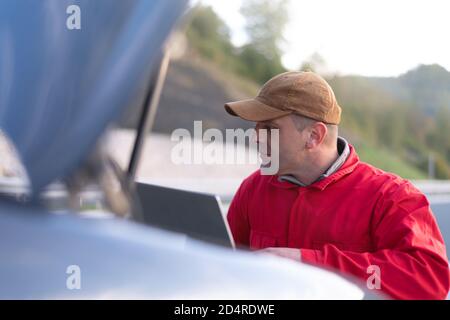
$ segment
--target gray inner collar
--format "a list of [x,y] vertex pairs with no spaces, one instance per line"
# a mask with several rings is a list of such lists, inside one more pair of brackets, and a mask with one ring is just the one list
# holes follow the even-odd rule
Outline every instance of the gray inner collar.
[[[350,150],[348,142],[342,137],[338,137],[337,142],[337,148],[339,156],[331,166],[312,183],[314,183],[323,179],[331,175],[337,171],[345,162],[348,157]],[[286,181],[304,187],[309,185],[303,183],[296,178],[292,175],[283,175],[278,177],[278,181]]]

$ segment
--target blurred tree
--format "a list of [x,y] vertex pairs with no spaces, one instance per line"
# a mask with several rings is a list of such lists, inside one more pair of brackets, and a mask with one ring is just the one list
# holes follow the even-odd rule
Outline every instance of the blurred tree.
[[257,50],[253,44],[248,44],[241,47],[240,58],[244,66],[241,74],[251,78],[260,84],[262,84],[275,75],[287,71],[282,65],[280,59],[269,59],[263,54],[258,50]]
[[243,62],[246,66],[245,72],[251,75],[251,77],[259,83],[263,83],[275,75],[286,71],[281,62],[282,51],[281,47],[284,40],[283,33],[288,20],[288,0],[250,0],[243,2],[241,9],[241,13],[246,19],[246,29],[250,42],[242,47],[240,56]]
[[[398,77],[325,76],[334,90],[343,111],[341,127],[359,141],[359,147],[365,159],[382,168],[413,177],[426,176],[429,155],[434,153],[436,178],[450,180],[450,72],[438,65],[422,65]],[[239,84],[250,83],[255,87],[254,82],[261,84],[273,76],[286,70],[281,63],[283,31],[287,21],[287,0],[245,0],[240,11],[247,20],[246,28],[250,41],[238,49],[230,42],[230,31],[227,26],[210,7],[198,6],[191,11],[192,16],[187,32],[190,46],[202,55],[217,64],[221,69],[240,76],[235,79],[247,78]],[[326,61],[317,53],[315,53],[304,62],[301,69],[321,73]],[[407,169],[407,165],[414,169]]]
[[193,9],[192,16],[193,14],[190,31],[198,34],[202,38],[224,43],[229,42],[230,36],[230,31],[228,27],[217,15],[211,7],[207,6],[198,6]]
[[191,47],[195,48],[204,56],[224,66],[229,66],[232,70],[237,63],[235,49],[230,40],[230,31],[227,25],[218,16],[211,7],[208,7],[199,5],[193,8],[191,12],[191,19],[187,29],[187,34]]
[[242,14],[246,19],[246,30],[253,47],[267,58],[271,60],[275,60],[280,58],[282,53],[281,48],[282,43],[284,40],[283,33],[288,20],[288,0],[247,0],[243,2],[241,9]]
[[318,73],[322,75],[326,73],[328,71],[325,59],[317,52],[314,52],[312,55],[303,62],[300,68],[300,71],[310,71]]
[[[253,43],[253,37],[249,43],[240,48],[236,48],[230,41],[230,32],[227,26],[213,10],[212,8],[199,5],[191,10],[191,20],[187,30],[187,34],[191,47],[195,48],[200,54],[221,66],[221,68],[227,69],[248,79],[255,81],[260,84],[263,83],[276,74],[286,71],[282,65],[278,47],[270,45],[266,46],[278,49],[272,49],[273,55],[269,58],[262,48],[263,39],[259,39],[257,43]],[[265,6],[270,2],[258,4],[258,1],[254,1],[253,5],[256,9],[259,5]],[[252,28],[254,34],[259,33],[255,30],[258,28],[255,24]],[[261,10],[269,17],[270,11]],[[270,39],[275,38],[272,35]]]

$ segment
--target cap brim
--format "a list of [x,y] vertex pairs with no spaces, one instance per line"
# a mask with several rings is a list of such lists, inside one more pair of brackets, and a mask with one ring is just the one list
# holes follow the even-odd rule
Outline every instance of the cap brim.
[[270,120],[284,116],[292,113],[292,111],[285,111],[274,108],[267,105],[255,99],[248,99],[234,102],[230,102],[225,104],[225,108],[228,113],[234,116],[237,116],[245,120],[257,122]]

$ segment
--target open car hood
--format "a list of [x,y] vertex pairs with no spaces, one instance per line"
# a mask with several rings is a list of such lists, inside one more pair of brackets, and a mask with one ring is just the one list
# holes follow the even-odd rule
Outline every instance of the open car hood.
[[186,4],[186,0],[136,0],[132,1],[114,0],[80,0],[76,2],[80,10],[80,29],[69,29],[66,24],[72,13],[68,8],[75,1],[63,0],[34,1],[30,0],[1,0],[0,8],[0,127],[9,137],[16,147],[29,177],[33,192],[37,192],[54,180],[64,177],[80,165],[108,124],[119,117],[127,106],[141,81],[148,81],[153,66],[158,63],[163,44],[178,17],[182,14]]

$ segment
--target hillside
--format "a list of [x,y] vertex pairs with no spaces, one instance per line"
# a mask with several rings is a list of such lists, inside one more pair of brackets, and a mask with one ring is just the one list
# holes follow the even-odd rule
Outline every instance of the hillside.
[[[155,122],[154,131],[159,133],[170,134],[177,128],[183,128],[193,131],[193,120],[203,120],[203,130],[210,128],[217,128],[221,130],[239,128],[251,128],[253,124],[235,117],[228,116],[223,107],[224,102],[251,97],[255,95],[258,89],[258,85],[248,80],[224,71],[220,67],[191,51],[179,60],[171,61]],[[391,146],[395,145],[390,137],[396,135],[392,130],[399,126],[393,127],[391,131],[384,130],[389,142],[373,138],[371,131],[377,131],[375,123],[371,123],[375,118],[369,115],[376,109],[381,113],[392,119],[389,111],[398,106],[407,107],[407,105],[372,83],[372,79],[368,79],[361,77],[336,77],[329,80],[335,91],[343,110],[343,120],[341,130],[341,135],[348,139],[357,149],[362,160],[386,170],[394,172],[404,177],[416,179],[426,178],[425,171],[415,164],[416,158],[399,150],[392,151]],[[133,127],[134,120],[128,119],[126,127]]]
[[437,178],[446,179],[450,178],[450,73],[442,67],[437,65],[422,65],[398,77],[382,78],[355,76],[335,76],[329,80],[343,109],[343,119],[342,126],[360,138],[371,144],[388,150],[414,167],[422,171],[426,171],[428,167],[428,160],[430,156],[434,158],[435,174]]

